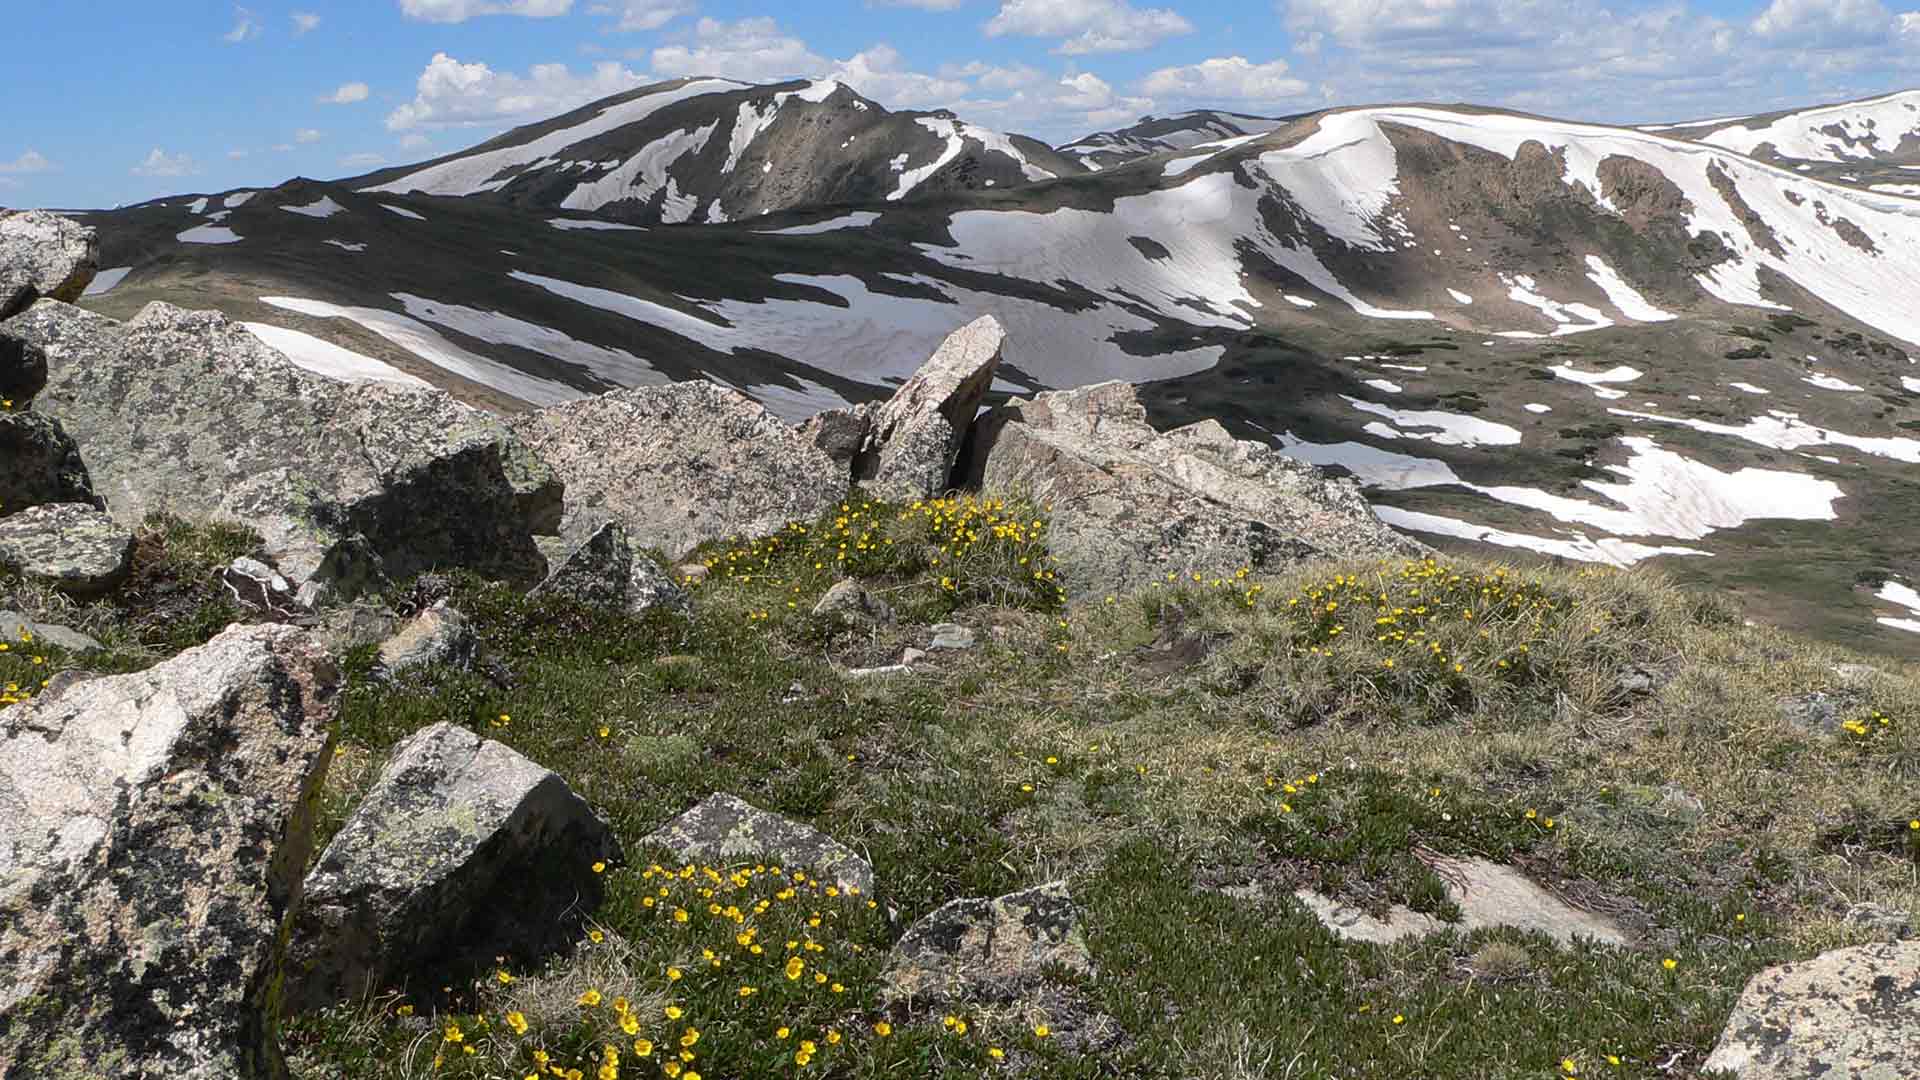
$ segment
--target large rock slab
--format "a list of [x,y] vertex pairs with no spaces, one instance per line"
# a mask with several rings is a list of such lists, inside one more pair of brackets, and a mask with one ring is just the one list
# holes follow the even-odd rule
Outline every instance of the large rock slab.
[[1867,945],[1828,952],[1810,960],[1767,968],[1752,978],[1743,991],[1715,1049],[1703,1065],[1704,1070],[1725,1070],[1740,1080],[1802,1080],[1809,1077],[1843,1077],[1849,1080],[1903,1080],[1914,1075],[1920,1056],[1920,942]]
[[674,559],[703,542],[733,536],[771,533],[792,520],[811,520],[838,503],[848,493],[848,472],[794,429],[744,395],[701,379],[662,386],[625,389],[508,418],[506,422],[554,469],[566,486],[567,498],[559,533],[573,545],[584,544],[605,522],[620,522],[633,545],[658,548]]
[[1307,889],[1293,894],[1329,930],[1346,939],[1386,944],[1408,937],[1420,937],[1451,929],[1466,933],[1482,928],[1504,927],[1541,933],[1565,945],[1582,938],[1602,944],[1624,946],[1629,942],[1626,932],[1610,918],[1572,906],[1533,882],[1518,870],[1489,860],[1437,858],[1430,862],[1446,893],[1461,911],[1461,920],[1452,924],[1395,904],[1383,920]]
[[134,534],[103,512],[87,504],[55,503],[32,507],[0,519],[0,565],[10,565],[27,580],[47,585],[76,596],[93,596],[108,590],[123,580],[131,569]]
[[530,595],[561,595],[588,606],[635,615],[657,607],[680,611],[690,610],[691,597],[648,557],[634,552],[620,523],[609,521],[576,548],[559,560],[550,575],[531,591]]
[[913,924],[896,945],[884,976],[884,995],[889,1001],[928,1000],[936,1002],[1007,1001],[1021,996],[1038,982],[1049,965],[1088,975],[1093,971],[1091,956],[1078,922],[1078,911],[1064,883],[1057,881],[992,899],[970,898],[951,901]]
[[131,526],[158,510],[195,520],[229,517],[252,526],[266,538],[264,555],[311,600],[330,589],[346,597],[384,579],[397,580],[428,568],[464,566],[508,581],[536,582],[547,570],[531,536],[558,527],[562,489],[547,468],[497,420],[438,391],[371,382],[343,384],[303,371],[218,312],[192,312],[155,302],[115,333],[43,303],[8,327],[46,342],[51,372],[41,401],[86,448],[94,485],[115,517]]
[[77,301],[98,272],[98,247],[94,230],[62,215],[35,210],[23,211],[0,210],[0,320],[21,312],[42,296],[68,302]]
[[0,469],[0,517],[46,503],[82,503],[100,505],[92,489],[89,473],[77,445],[58,421],[41,413],[0,411],[0,461],[7,465]]
[[65,625],[36,621],[17,611],[0,610],[0,642],[20,642],[23,638],[76,653],[99,650],[104,647],[98,640]]
[[1429,552],[1424,545],[1393,532],[1376,518],[1352,480],[1332,478],[1265,445],[1236,439],[1215,421],[1204,421],[1163,434],[1152,429],[1130,383],[1112,382],[1044,394],[995,409],[976,425],[969,460],[969,480],[986,491],[1024,491],[1051,508],[1050,547],[1071,590],[1081,594],[1137,587],[1171,573],[1222,573],[1244,566],[1255,569],[1310,558],[1417,556]]
[[724,863],[765,857],[785,868],[804,868],[844,889],[870,895],[874,885],[872,865],[855,852],[813,828],[756,807],[731,794],[717,792],[646,837],[644,843],[666,849],[683,862]]
[[[886,402],[871,408],[860,448],[850,461],[854,479],[880,498],[902,501],[941,495],[949,489],[953,468],[963,437],[972,423],[998,367],[1006,332],[996,318],[985,314],[947,336],[929,359]],[[826,437],[837,425],[821,424],[812,431],[816,438]]]
[[446,722],[423,729],[396,745],[372,787],[316,863],[305,883],[305,904],[295,922],[289,967],[287,1006],[297,1012],[355,998],[367,991],[403,986],[432,993],[504,958],[514,966],[531,966],[581,937],[581,922],[599,906],[604,890],[595,862],[618,863],[620,847],[609,829],[560,777],[507,747]]
[[284,923],[297,903],[338,700],[339,672],[325,651],[302,631],[286,626],[239,626],[142,673],[80,680],[0,712],[0,1075],[46,1077],[280,1078],[286,1075],[278,1044]]

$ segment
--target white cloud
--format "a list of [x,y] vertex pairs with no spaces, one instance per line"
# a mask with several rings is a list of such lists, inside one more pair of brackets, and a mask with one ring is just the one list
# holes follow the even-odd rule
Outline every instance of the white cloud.
[[192,157],[184,152],[170,155],[161,148],[155,146],[145,158],[131,169],[133,175],[156,177],[179,177],[197,174],[199,169]]
[[365,82],[351,82],[340,85],[331,95],[323,95],[317,99],[317,103],[343,105],[361,102],[368,98],[370,90]]
[[1761,38],[1777,41],[1790,47],[1814,44],[1868,44],[1893,33],[1896,19],[1879,0],[1772,0],[1771,4],[1751,24],[1752,31]]
[[565,15],[571,10],[573,0],[400,0],[400,8],[407,17],[428,22],[457,23],[474,17],[488,15],[511,15],[541,18]]
[[997,14],[983,26],[989,37],[1008,35],[1066,38],[1057,51],[1071,55],[1144,49],[1166,39],[1191,32],[1194,27],[1178,13],[1166,8],[1136,9],[1124,0],[1005,0]]
[[574,75],[565,64],[535,65],[526,76],[495,71],[483,63],[462,63],[444,53],[437,53],[418,77],[415,99],[394,109],[385,120],[388,129],[399,133],[417,129],[501,124],[551,117],[592,101],[644,85],[648,80],[615,62],[602,62],[584,75]]
[[1902,34],[1911,34],[1920,35],[1920,11],[1915,11],[1902,14],[1898,16],[1898,24]]
[[228,43],[240,43],[259,36],[262,29],[253,12],[246,7],[236,7],[236,22],[234,27],[221,38]]
[[55,166],[52,162],[34,149],[29,148],[11,162],[0,162],[0,174],[27,174],[44,172],[53,170]]
[[303,35],[317,28],[322,20],[320,15],[306,12],[294,12],[290,16],[295,28],[296,35]]
[[889,108],[912,109],[949,107],[968,94],[971,88],[965,80],[913,72],[903,67],[903,58],[896,49],[883,43],[835,64],[825,75],[845,83],[861,94],[883,103]]
[[339,162],[340,167],[353,168],[371,168],[385,163],[386,159],[384,155],[374,152],[360,152],[340,157]]
[[296,143],[303,145],[311,144],[319,141],[324,137],[324,133],[316,129],[304,128],[296,131],[294,139]]
[[674,44],[654,49],[651,55],[652,71],[663,76],[710,75],[729,77],[751,82],[775,81],[819,73],[828,68],[830,61],[810,51],[805,42],[782,31],[774,18],[762,16],[727,22],[708,17],[698,20],[691,44]]
[[617,4],[596,4],[589,9],[590,14],[605,16],[614,15],[620,16],[612,29],[622,32],[654,30],[679,17],[693,13],[697,8],[691,0],[624,0]]
[[1046,72],[1025,64],[1015,64],[1010,67],[994,66],[981,61],[973,61],[963,65],[945,65],[939,73],[944,77],[970,79],[981,90],[1001,92],[1035,86],[1047,80]]
[[295,147],[290,143],[283,143],[279,144],[275,144],[271,149],[277,152],[283,153],[292,151]]
[[1142,81],[1141,89],[1150,95],[1233,104],[1267,104],[1297,98],[1309,92],[1309,84],[1289,74],[1289,67],[1283,59],[1255,65],[1240,55],[1207,59],[1197,64],[1156,69]]

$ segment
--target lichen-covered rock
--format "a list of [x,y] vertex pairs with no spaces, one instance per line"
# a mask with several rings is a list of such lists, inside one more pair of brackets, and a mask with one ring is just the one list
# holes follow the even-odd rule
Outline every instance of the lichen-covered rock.
[[1504,927],[1543,934],[1570,946],[1577,938],[1617,947],[1628,943],[1627,934],[1610,918],[1568,904],[1511,867],[1483,859],[1439,858],[1429,861],[1447,896],[1461,911],[1458,923],[1449,923],[1395,904],[1382,921],[1308,889],[1293,894],[1330,930],[1344,938],[1385,943],[1403,936],[1432,934],[1450,928],[1466,933],[1485,928]]
[[10,318],[44,296],[71,303],[79,298],[98,272],[98,248],[94,230],[62,215],[35,210],[23,211],[0,210],[0,319]]
[[549,576],[532,590],[530,595],[563,595],[583,604],[607,610],[636,614],[657,607],[686,611],[691,604],[687,595],[664,571],[647,558],[634,552],[620,523],[609,521],[561,560]]
[[969,469],[971,484],[993,491],[1023,491],[1050,508],[1049,545],[1071,590],[1080,593],[1138,587],[1171,573],[1231,571],[1243,566],[1255,569],[1315,557],[1421,556],[1429,549],[1380,523],[1351,479],[1334,479],[1263,444],[1235,439],[1215,421],[1204,421],[1162,434],[1149,427],[1131,384],[1111,382],[1065,391],[1045,393],[995,409],[976,425]]
[[30,507],[50,503],[80,503],[99,505],[78,447],[58,421],[41,413],[0,411],[0,462],[7,463],[0,471],[0,518]]
[[[343,384],[305,372],[218,312],[193,312],[155,302],[114,334],[81,324],[69,348],[48,347],[51,374],[41,400],[87,450],[94,486],[116,518],[133,525],[157,509],[195,520],[233,518],[253,527],[267,539],[265,554],[310,603],[327,590],[345,599],[372,583],[401,579],[427,568],[464,566],[502,579],[532,584],[547,569],[530,536],[557,528],[562,491],[549,471],[495,419],[438,391],[371,382]],[[52,326],[73,331],[77,322],[42,303],[24,317],[30,335]]]
[[94,638],[64,625],[35,621],[16,611],[0,610],[0,641],[15,643],[29,642],[48,645],[76,653],[99,650],[104,646]]
[[913,924],[896,945],[883,979],[888,1000],[928,1000],[936,1002],[988,1001],[1001,1002],[1015,999],[1036,985],[1049,965],[1084,974],[1092,973],[1092,958],[1078,922],[1078,910],[1064,883],[1057,881],[992,899],[970,898],[951,901]]
[[560,532],[571,544],[582,544],[607,521],[619,521],[634,545],[659,548],[675,559],[705,540],[773,532],[791,520],[811,520],[838,503],[848,493],[848,472],[780,419],[740,393],[699,379],[662,386],[624,389],[507,418],[506,422],[548,463],[566,484],[567,500]]
[[288,970],[288,1009],[303,1012],[391,986],[434,992],[504,958],[514,966],[532,966],[579,938],[582,923],[601,903],[604,878],[593,866],[620,862],[619,844],[606,825],[560,777],[507,747],[451,724],[439,723],[415,733],[396,746],[370,790],[317,861],[305,884],[305,903],[295,921]]
[[43,299],[0,326],[0,336],[10,337],[36,350],[46,365],[47,375],[42,384],[65,365],[91,357],[113,355],[125,331],[125,323],[55,299]]
[[478,643],[470,622],[464,614],[441,601],[421,611],[382,644],[379,650],[379,660],[389,674],[398,674],[414,668],[437,664],[463,665],[473,659]]
[[995,317],[985,314],[947,336],[933,354],[885,403],[871,407],[864,437],[851,465],[853,476],[867,490],[885,499],[908,500],[946,493],[960,445],[998,369],[1005,332]]
[[817,617],[837,617],[851,621],[878,624],[892,623],[894,615],[890,607],[853,579],[842,579],[829,588],[813,608],[812,614]]
[[873,871],[870,862],[818,830],[756,807],[731,794],[717,792],[646,837],[644,843],[666,849],[682,862],[704,861],[716,863],[765,858],[787,868],[805,868],[840,887],[865,895],[873,891]]
[[1738,1080],[1803,1080],[1820,1075],[1853,1080],[1902,1080],[1915,1074],[1915,1062],[1920,1060],[1920,941],[1875,944],[1830,951],[1810,960],[1767,968],[1750,979],[1704,1069],[1729,1071]]
[[0,519],[0,564],[11,565],[25,578],[77,596],[97,595],[119,583],[130,572],[134,538],[130,531],[105,513],[88,504],[54,503],[35,506]]
[[224,1080],[285,1077],[278,1039],[284,922],[298,903],[318,792],[329,760],[329,733],[337,708],[339,671],[318,644],[291,626],[240,626],[141,673],[88,679],[0,711],[0,1076],[94,1078],[151,1077]]
[[797,429],[802,438],[824,453],[837,464],[849,466],[864,444],[871,425],[871,407],[862,403],[849,409],[827,410],[816,414],[802,422]]
[[15,335],[0,325],[0,401],[12,404],[0,404],[0,411],[25,411],[44,386],[47,378],[48,368],[45,352],[40,346]]

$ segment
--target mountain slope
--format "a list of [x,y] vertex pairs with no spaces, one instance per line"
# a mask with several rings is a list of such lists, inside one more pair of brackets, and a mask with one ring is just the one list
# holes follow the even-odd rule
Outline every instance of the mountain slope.
[[721,79],[686,79],[642,88],[597,102],[544,123],[522,127],[468,150],[417,166],[384,170],[341,183],[369,193],[484,197],[529,210],[585,212],[633,223],[725,222],[795,207],[862,201],[890,201],[947,190],[1012,186],[1084,170],[1038,141],[979,128],[945,113],[891,113],[833,80],[757,87]]
[[1139,381],[1157,423],[1210,417],[1367,483],[1386,520],[1439,542],[1622,565],[1657,558],[1745,599],[1752,615],[1875,647],[1919,653],[1920,635],[1879,619],[1914,622],[1892,585],[1920,580],[1920,500],[1908,474],[1920,458],[1920,307],[1920,201],[1863,191],[1658,133],[1465,108],[1394,106],[1297,117],[1262,135],[1192,145],[1093,173],[1009,189],[954,190],[723,225],[650,229],[602,219],[552,219],[497,198],[402,196],[303,182],[240,202],[214,197],[98,215],[105,266],[129,271],[92,305],[123,316],[152,298],[212,307],[330,344],[500,408],[566,399],[620,385],[704,376],[743,388],[789,418],[887,393],[956,325],[989,312],[1010,330],[1001,393],[1119,378]]
[[1155,154],[1188,149],[1199,145],[1264,134],[1284,125],[1289,121],[1203,108],[1164,118],[1146,116],[1130,127],[1092,134],[1060,147],[1060,153],[1078,158],[1092,169],[1109,168]]
[[1839,163],[1865,161],[1920,165],[1920,89],[1859,101],[1758,115],[1643,127],[1639,129],[1689,139],[1769,160]]

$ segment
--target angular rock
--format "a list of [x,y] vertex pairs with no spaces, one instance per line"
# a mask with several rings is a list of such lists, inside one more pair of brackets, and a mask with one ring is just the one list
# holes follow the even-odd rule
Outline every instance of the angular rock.
[[1312,890],[1299,889],[1292,895],[1327,928],[1343,939],[1386,945],[1407,937],[1420,937],[1444,931],[1449,925],[1431,916],[1400,905],[1390,907],[1385,918],[1379,918]]
[[45,365],[47,373],[36,393],[45,388],[43,384],[64,366],[89,357],[109,356],[116,352],[125,331],[125,323],[54,299],[43,299],[0,326],[0,336],[21,342],[38,353]]
[[1451,927],[1464,933],[1483,928],[1508,927],[1543,933],[1566,945],[1576,938],[1589,938],[1601,944],[1627,945],[1627,936],[1612,920],[1567,904],[1510,867],[1482,859],[1452,859],[1443,857],[1429,860],[1447,895],[1461,910],[1460,922],[1448,924],[1396,904],[1382,921],[1306,889],[1294,894],[1327,928],[1340,936],[1369,941],[1392,940],[1411,934],[1427,934]]
[[305,904],[296,918],[288,956],[288,1010],[302,1012],[393,986],[436,991],[506,957],[513,966],[531,966],[579,938],[582,922],[602,902],[604,880],[592,865],[620,862],[619,844],[605,823],[555,774],[504,746],[446,722],[423,729],[397,744],[368,793],[305,878]]
[[95,487],[121,522],[136,525],[151,511],[169,511],[191,520],[238,519],[266,538],[265,555],[310,603],[326,591],[347,599],[366,586],[436,567],[464,566],[506,580],[531,584],[546,570],[530,535],[555,529],[560,513],[561,487],[544,465],[497,420],[438,391],[371,382],[343,384],[305,372],[218,312],[193,312],[153,303],[115,333],[106,333],[43,302],[21,319],[30,337],[51,327],[71,334],[71,347],[47,347],[52,371],[41,401],[88,450]]
[[690,606],[690,597],[651,560],[634,552],[620,523],[608,521],[565,558],[529,595],[563,595],[583,604],[608,610],[636,614],[657,607],[686,611]]
[[1705,1071],[1726,1070],[1739,1080],[1803,1080],[1810,1077],[1844,1077],[1850,1080],[1903,1080],[1914,1075],[1916,1060],[1920,1060],[1920,941],[1891,944],[1875,944],[1830,951],[1810,960],[1767,968],[1748,981],[1715,1048],[1702,1067]]
[[1081,594],[1141,586],[1166,574],[1199,571],[1215,574],[1244,566],[1256,569],[1307,558],[1421,556],[1430,550],[1380,523],[1352,480],[1332,478],[1265,445],[1236,439],[1211,419],[1161,434],[1148,425],[1131,384],[1111,382],[1065,391],[1045,393],[995,409],[975,425],[968,470],[971,485],[994,491],[1027,491],[1036,502],[1051,507],[1050,546],[1071,591]]
[[98,506],[102,504],[93,491],[88,470],[76,444],[59,421],[40,413],[0,410],[0,460],[7,464],[0,472],[0,518],[27,508],[50,503],[82,503]]
[[239,605],[261,612],[289,611],[297,605],[297,599],[293,585],[273,568],[257,560],[243,556],[236,559],[220,573],[221,580]]
[[912,925],[896,945],[884,976],[883,996],[890,1001],[918,1000],[938,1002],[1005,1001],[1016,999],[1037,984],[1048,966],[1059,966],[1085,975],[1093,972],[1091,956],[1078,922],[1078,912],[1064,882],[1057,881],[992,899],[972,898],[950,901]]
[[890,607],[853,579],[842,579],[829,588],[812,610],[814,617],[835,617],[867,624],[890,624],[894,617]]
[[301,874],[311,850],[312,816],[327,765],[339,684],[339,671],[316,642],[291,626],[240,626],[141,673],[88,679],[0,712],[0,1026],[0,1074],[43,1077],[157,1077],[217,1080],[286,1077],[278,1042],[284,923],[300,901]]
[[437,664],[463,665],[471,661],[477,648],[477,639],[470,622],[464,614],[442,601],[421,611],[395,634],[380,646],[379,659],[389,674],[397,674],[413,668]]
[[899,663],[903,666],[910,667],[925,660],[929,654],[925,651],[917,648],[907,647],[903,652]]
[[54,503],[32,507],[0,519],[0,564],[11,564],[23,577],[77,596],[94,596],[117,585],[130,572],[134,538],[131,532],[104,512],[86,504]]
[[818,830],[756,807],[729,793],[715,793],[646,837],[644,843],[666,849],[682,862],[722,863],[763,857],[786,868],[805,868],[844,889],[870,895],[873,889],[873,871],[870,862]]
[[742,394],[700,379],[661,386],[624,389],[507,418],[506,422],[565,482],[567,499],[559,534],[575,545],[585,543],[606,521],[620,522],[634,546],[659,548],[676,559],[705,540],[771,533],[792,520],[811,520],[838,503],[848,491],[848,473],[792,428]]
[[25,411],[44,386],[47,378],[48,366],[44,350],[39,346],[15,335],[0,325],[0,402],[11,402],[11,405],[0,404],[0,411]]
[[98,272],[98,247],[94,230],[62,215],[35,210],[23,211],[0,210],[0,321],[21,312],[42,296],[68,302],[77,301]]
[[953,467],[962,442],[994,377],[1006,334],[996,317],[983,315],[949,335],[930,358],[885,403],[871,407],[868,429],[851,463],[854,479],[880,498],[902,501],[944,494],[951,486]]
[[62,625],[35,621],[18,612],[0,609],[0,641],[19,643],[25,638],[76,653],[100,650],[105,646],[90,636]]
[[852,462],[862,449],[872,424],[871,407],[864,403],[845,410],[825,410],[802,422],[797,429],[800,436],[836,463],[850,467]]

